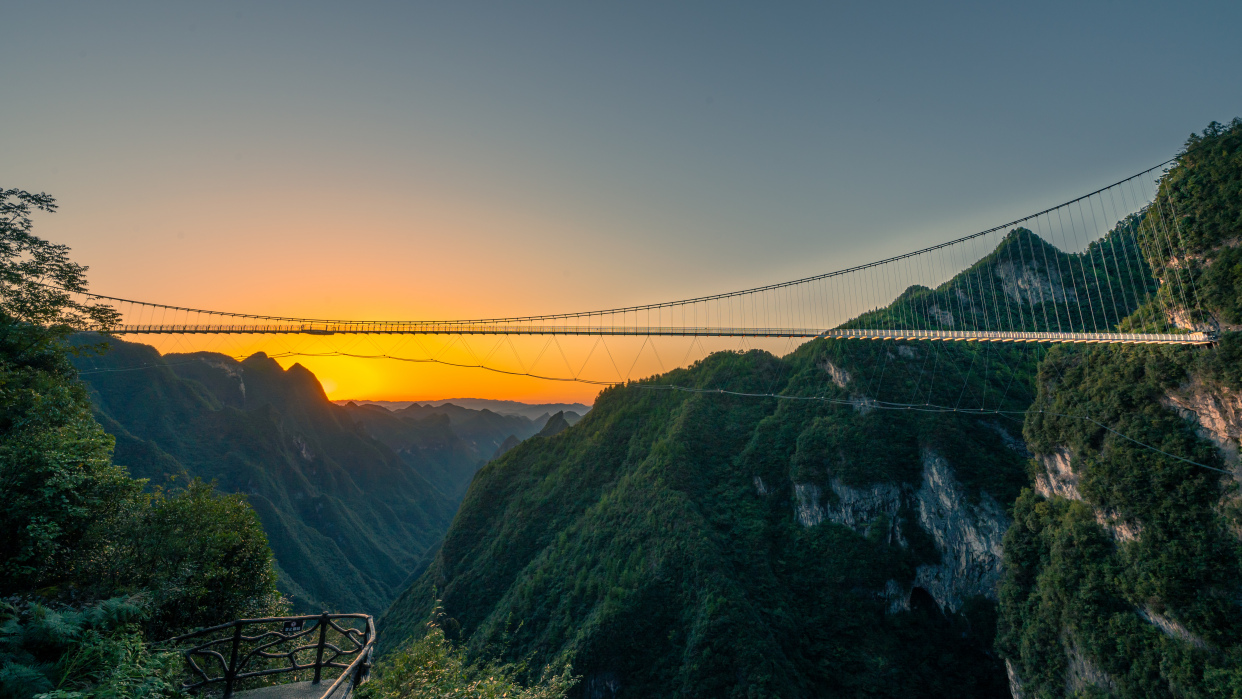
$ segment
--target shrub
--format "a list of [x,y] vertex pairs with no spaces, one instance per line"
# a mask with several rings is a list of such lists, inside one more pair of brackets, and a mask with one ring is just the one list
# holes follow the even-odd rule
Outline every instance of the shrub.
[[85,559],[80,564],[80,576],[101,591],[142,591],[151,601],[151,612],[146,628],[152,639],[161,639],[188,630],[238,618],[277,615],[287,611],[287,604],[277,591],[273,557],[259,519],[242,494],[219,494],[210,484],[194,478],[183,488],[167,491],[161,488],[140,497],[114,522],[100,528],[83,553]]
[[124,697],[138,699],[177,696],[176,680],[182,661],[177,653],[152,651],[144,641],[138,624],[148,613],[148,602],[141,597],[112,599],[82,607],[53,607],[34,602],[8,602],[0,608],[0,694],[17,699],[75,699]]
[[[502,697],[516,699],[561,699],[576,683],[567,665],[558,672],[550,665],[544,668],[537,681],[524,686],[519,678],[527,672],[523,663],[468,663],[465,651],[450,644],[438,622],[432,621],[427,623],[427,632],[422,638],[410,641],[403,647],[383,658],[376,664],[372,681],[360,687],[358,693],[359,699],[489,699]],[[438,605],[432,613],[433,619],[441,616]]]

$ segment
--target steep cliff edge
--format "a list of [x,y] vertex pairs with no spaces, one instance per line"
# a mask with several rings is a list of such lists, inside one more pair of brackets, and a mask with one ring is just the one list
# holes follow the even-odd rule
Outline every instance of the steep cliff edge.
[[[1033,489],[1022,493],[1013,509],[1014,523],[1005,537],[998,648],[1006,659],[1015,696],[1237,696],[1242,689],[1242,549],[1238,497],[1238,439],[1242,431],[1242,337],[1226,332],[1215,347],[1059,347],[1050,351],[1038,370],[1038,398],[1023,430],[1034,453]],[[1152,259],[1157,276],[1176,266],[1188,266],[1194,282],[1190,291],[1226,328],[1241,321],[1242,268],[1235,243],[1242,231],[1242,121],[1225,128],[1216,124],[1187,144],[1187,151],[1162,182],[1163,207],[1178,214],[1174,225],[1188,254],[1170,263]],[[1170,284],[1161,284],[1159,294],[1170,294]]]
[[957,479],[950,461],[931,449],[924,449],[922,457],[921,480],[917,483],[878,483],[862,488],[850,487],[837,478],[830,479],[830,494],[826,497],[820,487],[811,483],[794,483],[795,517],[804,527],[813,527],[825,522],[842,525],[867,538],[877,538],[887,544],[909,548],[905,532],[916,526],[931,538],[939,561],[919,565],[912,580],[903,585],[894,580],[887,583],[884,595],[892,611],[910,608],[910,594],[916,586],[930,594],[941,610],[956,614],[972,598],[996,599],[1002,559],[1002,538],[1010,523],[1003,507],[987,492],[982,492],[974,505]]

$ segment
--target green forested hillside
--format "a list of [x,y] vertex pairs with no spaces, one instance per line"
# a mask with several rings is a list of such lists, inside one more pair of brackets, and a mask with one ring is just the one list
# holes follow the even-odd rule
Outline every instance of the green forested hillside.
[[[761,352],[715,355],[689,369],[660,377],[659,384],[856,399],[856,406],[672,392],[635,385],[606,390],[581,423],[554,436],[526,441],[479,472],[432,568],[391,608],[381,624],[388,649],[416,630],[438,593],[459,634],[477,653],[506,642],[513,657],[535,654],[535,665],[571,659],[589,697],[606,685],[624,688],[620,696],[787,696],[1002,696],[1006,690],[1004,669],[990,650],[994,611],[985,591],[955,600],[948,615],[917,582],[920,568],[944,563],[932,536],[920,528],[917,491],[923,488],[928,458],[945,458],[952,464],[965,512],[982,512],[984,500],[1010,501],[1025,482],[1025,457],[1010,446],[1019,426],[957,415],[869,409],[867,396],[927,396],[934,402],[954,401],[965,377],[960,375],[952,392],[927,381],[932,362],[965,367],[973,351],[996,368],[986,381],[976,374],[967,390],[970,403],[1020,407],[1028,399],[1009,368],[1000,368],[994,349],[817,341],[782,360]],[[796,491],[819,487],[829,511],[850,493],[865,493],[876,484],[892,489],[893,502],[857,506],[863,521],[834,521]],[[1007,350],[1008,365],[1031,369],[1020,351]],[[835,384],[828,365],[852,375],[845,388]]]
[[[533,667],[570,662],[582,677],[581,696],[1009,696],[1237,696],[1242,690],[1236,671],[1239,593],[1236,482],[1223,474],[1160,455],[1154,448],[1228,472],[1242,425],[1239,342],[1228,336],[1214,349],[1119,347],[1055,349],[817,340],[780,359],[761,352],[716,354],[686,370],[607,390],[580,424],[551,437],[526,441],[480,471],[431,566],[382,618],[382,644],[388,651],[417,636],[437,597],[444,602],[439,627],[478,657],[523,658]],[[1141,279],[1118,309],[1088,307],[1066,265],[1074,259],[1018,228],[991,254],[938,289],[911,288],[891,306],[850,321],[863,328],[920,312],[955,328],[980,327],[974,315],[1007,318],[1005,329],[1094,330],[1090,323],[1141,328],[1158,316],[1148,310],[1130,317],[1150,292],[1170,293],[1156,278]],[[1220,209],[1238,206],[1237,122],[1194,138],[1165,185],[1193,247],[1185,261],[1201,294],[1229,327],[1228,302],[1242,272],[1225,271],[1239,240],[1238,215]],[[1156,275],[1167,273],[1163,260],[1140,259],[1142,219],[1148,212],[1128,218],[1078,259],[1131,260]],[[1026,274],[1049,288],[1048,299],[1019,301],[1002,316],[977,289],[1006,281],[1019,250],[1028,250]],[[1016,411],[989,415],[932,411],[929,406]],[[784,398],[735,397],[718,389]],[[1031,404],[1047,412],[1020,417]]]
[[[382,618],[382,643],[390,650],[419,629],[438,594],[443,600],[449,634],[482,656],[495,652],[532,660],[531,667],[572,661],[584,696],[1003,696],[1007,691],[1004,667],[991,650],[995,613],[988,583],[999,575],[999,546],[1005,515],[998,503],[1012,501],[1026,481],[1026,456],[1017,437],[1021,424],[989,416],[877,409],[875,399],[1021,410],[1029,402],[1035,355],[1021,348],[820,341],[781,360],[761,351],[716,354],[688,369],[601,393],[592,411],[571,429],[522,443],[480,470],[432,566]],[[838,403],[731,397],[713,389],[828,397]],[[974,567],[967,538],[992,532],[995,551]],[[956,501],[954,513],[935,512],[931,502],[942,495]],[[661,390],[669,384],[706,390],[708,394]]]
[[509,438],[519,441],[537,432],[540,425],[524,417],[498,415],[486,410],[480,411],[460,408],[451,404],[424,410],[418,405],[393,411],[380,406],[350,402],[342,406],[350,417],[362,426],[366,433],[390,448],[403,460],[456,502],[460,500],[476,470],[494,454],[496,449]]
[[[1242,340],[1227,331],[1212,348],[1134,347],[1056,348],[1039,368],[1037,410],[1026,419],[1024,435],[1038,458],[1034,465],[1035,489],[1025,491],[1015,504],[1014,524],[1005,539],[1006,575],[1002,588],[999,648],[1010,663],[1026,696],[1242,697],[1242,563],[1238,443],[1242,430]],[[1190,139],[1177,165],[1164,177],[1165,212],[1185,242],[1194,283],[1185,293],[1197,295],[1228,331],[1237,322],[1242,276],[1238,255],[1242,231],[1242,120],[1228,126],[1214,125]],[[1157,274],[1168,275],[1169,267],[1156,263]],[[1089,416],[1094,422],[1060,416]]]
[[1132,216],[1120,222],[1100,240],[1092,242],[1082,254],[1066,254],[1025,227],[1010,230],[992,252],[935,290],[914,285],[886,308],[864,313],[841,326],[848,328],[895,328],[930,327],[948,330],[1021,330],[1035,332],[1106,332],[1136,310],[1143,297],[1157,289],[1147,262],[1141,255],[1137,238],[1140,216]]
[[98,420],[116,439],[115,459],[136,475],[160,484],[175,473],[215,481],[220,491],[245,493],[262,520],[276,558],[282,591],[302,610],[362,611],[380,613],[399,590],[400,585],[442,535],[455,509],[451,489],[465,477],[451,467],[465,464],[427,459],[421,470],[369,435],[344,409],[329,402],[312,373],[296,365],[286,371],[261,353],[241,362],[212,353],[161,356],[149,346],[113,339],[106,354],[78,358],[77,365],[89,387]]

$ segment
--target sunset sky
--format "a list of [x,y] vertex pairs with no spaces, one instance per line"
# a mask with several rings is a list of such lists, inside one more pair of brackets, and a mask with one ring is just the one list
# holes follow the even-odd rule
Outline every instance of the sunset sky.
[[[989,227],[1118,180],[1173,156],[1190,131],[1242,115],[1242,3],[905,3],[392,3],[7,3],[0,29],[0,186],[48,192],[60,200],[61,212],[37,219],[38,235],[70,245],[98,293],[183,306],[290,316],[405,319],[525,315],[639,304],[732,290],[824,272]],[[428,399],[459,396],[590,402],[599,387],[503,377],[478,370],[364,359],[302,358],[334,398]],[[547,342],[528,338],[509,345],[485,338],[446,349],[449,339],[359,338],[264,340],[202,337],[161,339],[163,351],[331,351],[453,358],[512,352],[528,365]],[[588,341],[563,341],[564,367],[612,380],[630,365],[648,373],[737,344],[664,340],[644,359],[639,341],[615,343],[606,366]]]

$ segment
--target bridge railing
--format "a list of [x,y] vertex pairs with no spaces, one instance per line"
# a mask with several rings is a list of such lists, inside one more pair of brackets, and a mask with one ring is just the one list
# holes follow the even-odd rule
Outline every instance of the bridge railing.
[[[237,620],[170,639],[167,644],[182,648],[188,676],[181,686],[184,691],[200,693],[206,690],[221,689],[226,699],[239,689],[260,684],[269,684],[280,675],[292,675],[286,680],[297,681],[309,678],[315,686],[327,679],[335,679],[319,696],[325,699],[346,695],[339,691],[349,685],[357,686],[368,678],[376,635],[373,617],[365,614],[325,614],[317,615],[275,617]],[[341,670],[334,678],[325,677],[336,670]]]
[[879,339],[988,342],[1099,343],[1144,344],[1210,344],[1217,339],[1215,333],[1198,330],[1160,333],[1088,332],[1034,332],[995,330],[858,329],[854,328],[838,328],[827,330],[816,328],[735,327],[615,326],[563,326],[462,324],[326,324],[312,328],[304,325],[166,325],[122,326],[113,330],[112,334],[304,334],[323,335],[346,334],[501,335],[540,335],[729,337]]

